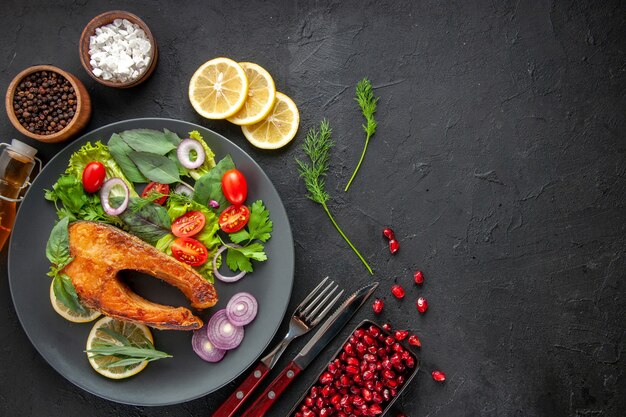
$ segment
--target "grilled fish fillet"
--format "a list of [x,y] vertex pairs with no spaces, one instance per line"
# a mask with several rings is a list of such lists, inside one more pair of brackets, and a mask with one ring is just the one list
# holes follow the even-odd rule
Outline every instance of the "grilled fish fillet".
[[69,225],[70,252],[75,259],[62,270],[71,278],[80,299],[85,305],[113,318],[141,323],[159,329],[194,330],[202,327],[203,321],[186,308],[166,306],[148,301],[135,293],[119,279],[118,272],[122,270],[134,270],[157,277],[178,288],[190,300],[193,307],[202,309],[214,306],[218,302],[215,287],[190,267],[165,254],[134,236],[106,224],[84,221],[78,221]]

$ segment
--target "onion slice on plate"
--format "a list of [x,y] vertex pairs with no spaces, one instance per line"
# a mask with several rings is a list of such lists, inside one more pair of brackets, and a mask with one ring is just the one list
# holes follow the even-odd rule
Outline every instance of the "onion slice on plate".
[[208,338],[207,331],[207,327],[205,326],[200,329],[195,331],[194,332],[192,338],[192,347],[195,353],[202,359],[208,362],[218,362],[226,355],[226,351],[218,348],[213,345]]
[[[128,187],[122,179],[117,177],[113,177],[104,183],[100,191],[101,204],[106,214],[116,216],[120,214],[125,211],[128,205],[130,196]],[[111,206],[110,200],[110,196],[112,189],[117,186],[123,187],[124,193],[124,199],[120,206],[115,208]]]
[[[205,157],[205,151],[201,144],[196,140],[190,138],[182,140],[177,149],[177,155],[178,159],[183,166],[188,169],[195,169],[199,167],[204,163]],[[191,158],[191,151],[196,151],[196,159],[192,161]]]
[[252,322],[256,316],[258,311],[258,304],[256,299],[250,294],[246,292],[241,292],[234,295],[229,301],[226,307],[226,313],[229,320],[233,325],[240,326],[246,325]]
[[[230,247],[227,245],[222,245],[218,250],[214,256],[212,263],[213,265],[213,270],[215,277],[221,281],[229,283],[238,281],[246,275],[246,271],[241,271],[238,275],[228,277],[221,274],[217,267],[217,259],[225,250]],[[240,248],[242,247],[233,243],[232,247],[236,248]]]
[[217,348],[225,350],[230,350],[236,348],[242,342],[244,335],[244,328],[233,324],[228,319],[225,308],[218,311],[212,316],[207,325],[207,332],[208,340]]

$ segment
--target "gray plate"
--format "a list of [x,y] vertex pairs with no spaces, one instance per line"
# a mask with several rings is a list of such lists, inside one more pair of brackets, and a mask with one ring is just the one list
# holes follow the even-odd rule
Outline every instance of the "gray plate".
[[[127,404],[153,406],[180,403],[206,395],[232,381],[259,357],[274,336],[286,311],[292,288],[294,273],[294,249],[290,225],[284,207],[276,190],[267,176],[249,155],[227,139],[203,127],[182,121],[167,119],[150,118],[124,121],[108,125],[93,131],[72,143],[51,160],[33,183],[19,209],[11,238],[8,263],[9,283],[16,312],[26,333],[35,347],[49,364],[68,380],[83,389],[108,400]],[[252,293],[259,301],[259,313],[254,322],[245,328],[245,337],[241,345],[216,364],[205,363],[193,353],[191,346],[191,332],[153,330],[156,347],[173,355],[173,358],[154,362],[136,376],[120,381],[110,380],[97,374],[90,366],[83,351],[92,323],[76,324],[68,322],[54,312],[49,301],[49,279],[46,275],[50,264],[45,256],[45,244],[56,219],[55,207],[43,198],[44,189],[49,189],[66,168],[70,155],[88,141],[107,141],[112,133],[135,128],[169,129],[184,137],[191,129],[200,131],[218,159],[230,153],[238,167],[246,176],[249,188],[248,203],[261,198],[269,209],[274,231],[266,246],[268,261],[255,264],[255,272],[236,283],[226,284],[216,281],[216,286],[220,301],[214,309],[198,314],[204,319],[219,308],[224,308],[229,298],[236,292],[245,291]],[[127,279],[136,292],[153,301],[176,306],[189,306],[189,302],[180,292],[157,279],[128,271]]]

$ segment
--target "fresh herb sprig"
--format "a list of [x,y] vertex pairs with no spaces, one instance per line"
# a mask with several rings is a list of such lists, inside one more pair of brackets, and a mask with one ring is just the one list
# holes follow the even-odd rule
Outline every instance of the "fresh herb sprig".
[[172,355],[156,350],[151,341],[145,337],[142,337],[142,344],[132,342],[122,334],[112,329],[101,327],[99,330],[104,332],[115,340],[120,344],[106,343],[97,343],[92,348],[84,351],[94,357],[115,356],[118,360],[107,363],[103,368],[107,368],[134,365],[146,361],[153,361],[165,358],[172,357]]
[[371,267],[345,234],[335,220],[328,207],[327,203],[330,198],[329,194],[325,191],[325,177],[329,167],[329,159],[330,151],[334,143],[332,139],[332,131],[327,120],[325,119],[321,122],[319,130],[312,128],[307,133],[303,147],[304,151],[310,159],[310,163],[306,163],[296,158],[300,175],[303,179],[309,193],[306,197],[321,205],[331,221],[333,225],[366,267],[370,274],[373,274]]
[[353,173],[343,192],[347,192],[350,186],[357,174],[364,159],[368,147],[369,141],[376,131],[377,123],[374,118],[377,107],[377,103],[379,98],[374,96],[371,83],[368,78],[364,78],[357,83],[355,100],[359,104],[362,113],[366,120],[366,123],[362,125],[363,129],[366,134],[365,144],[361,156]]

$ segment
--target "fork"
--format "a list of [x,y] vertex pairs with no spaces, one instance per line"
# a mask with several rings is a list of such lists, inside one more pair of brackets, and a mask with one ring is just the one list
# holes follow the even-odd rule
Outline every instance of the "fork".
[[328,313],[345,290],[341,290],[334,298],[330,299],[339,287],[334,281],[326,277],[313,290],[296,308],[290,320],[289,329],[282,341],[264,357],[260,361],[255,368],[242,383],[214,413],[211,417],[232,417],[253,391],[269,373],[292,340],[307,333],[317,325]]

